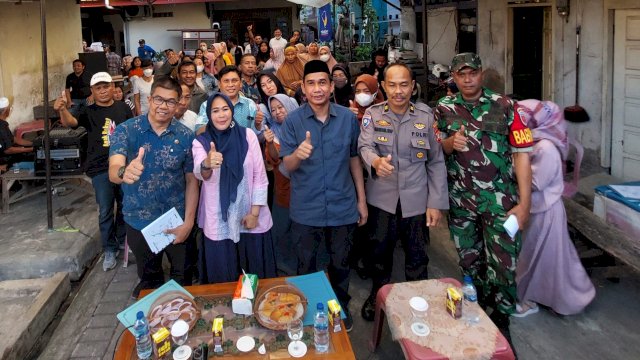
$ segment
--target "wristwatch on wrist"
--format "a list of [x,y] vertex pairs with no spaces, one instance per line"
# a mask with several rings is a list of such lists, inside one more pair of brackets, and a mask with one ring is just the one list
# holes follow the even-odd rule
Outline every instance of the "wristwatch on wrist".
[[127,166],[121,166],[118,170],[117,174],[118,178],[123,179],[126,167]]

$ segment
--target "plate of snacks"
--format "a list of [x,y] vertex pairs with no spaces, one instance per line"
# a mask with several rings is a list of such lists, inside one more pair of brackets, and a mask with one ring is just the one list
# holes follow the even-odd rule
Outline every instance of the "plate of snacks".
[[307,300],[303,293],[295,286],[286,284],[288,285],[277,285],[262,291],[257,298],[254,304],[254,313],[258,322],[265,327],[272,330],[287,330],[287,324],[293,320],[303,318],[307,308]]
[[154,333],[162,327],[166,327],[169,331],[176,320],[184,320],[189,326],[189,331],[194,327],[200,313],[194,300],[182,292],[176,291],[172,291],[164,294],[157,298],[155,302],[151,306],[149,311],[148,320],[150,332]]

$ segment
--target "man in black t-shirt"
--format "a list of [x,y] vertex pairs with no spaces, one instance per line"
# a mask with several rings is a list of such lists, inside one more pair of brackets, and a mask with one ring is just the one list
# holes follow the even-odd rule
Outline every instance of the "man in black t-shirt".
[[90,83],[91,75],[85,71],[86,64],[81,60],[77,59],[73,61],[73,72],[66,77],[65,90],[67,109],[70,109],[73,116],[77,116],[79,111],[80,105],[84,105],[86,100],[91,94]]
[[[78,112],[77,119],[69,112],[67,98],[62,96],[57,99],[54,105],[54,109],[60,112],[60,116],[63,126],[72,127],[82,126],[87,130],[88,138],[86,175],[91,177],[99,209],[99,225],[104,253],[103,270],[107,271],[115,267],[118,249],[120,244],[124,244],[125,226],[122,214],[122,194],[119,186],[110,182],[108,175],[108,160],[110,141],[110,137],[117,125],[134,116],[131,110],[124,102],[113,100],[114,85],[111,77],[106,71],[94,74],[90,81],[90,89],[95,102],[88,106],[81,106]],[[116,212],[114,220],[114,201],[117,205]]]

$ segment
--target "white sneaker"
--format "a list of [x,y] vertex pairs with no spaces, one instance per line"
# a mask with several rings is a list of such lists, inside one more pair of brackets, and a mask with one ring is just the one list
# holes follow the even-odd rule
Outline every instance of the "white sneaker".
[[534,305],[529,307],[525,312],[524,309],[520,304],[516,304],[516,313],[511,314],[511,316],[519,318],[523,318],[529,315],[535,314],[535,313],[539,312],[539,308],[537,304],[533,303]]
[[117,259],[118,251],[114,252],[108,251],[104,253],[103,265],[103,269],[105,272],[115,268],[117,264]]

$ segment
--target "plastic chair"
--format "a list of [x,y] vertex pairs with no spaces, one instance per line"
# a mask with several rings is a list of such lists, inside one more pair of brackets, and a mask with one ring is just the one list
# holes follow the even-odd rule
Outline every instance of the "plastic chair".
[[[573,179],[569,182],[565,181],[564,183],[563,196],[567,198],[571,198],[577,193],[578,189],[578,184],[580,177],[580,168],[584,153],[584,149],[582,145],[575,139],[569,137],[569,147],[573,146],[575,149],[575,160],[573,172]],[[563,175],[566,175],[566,161],[563,167]]]

